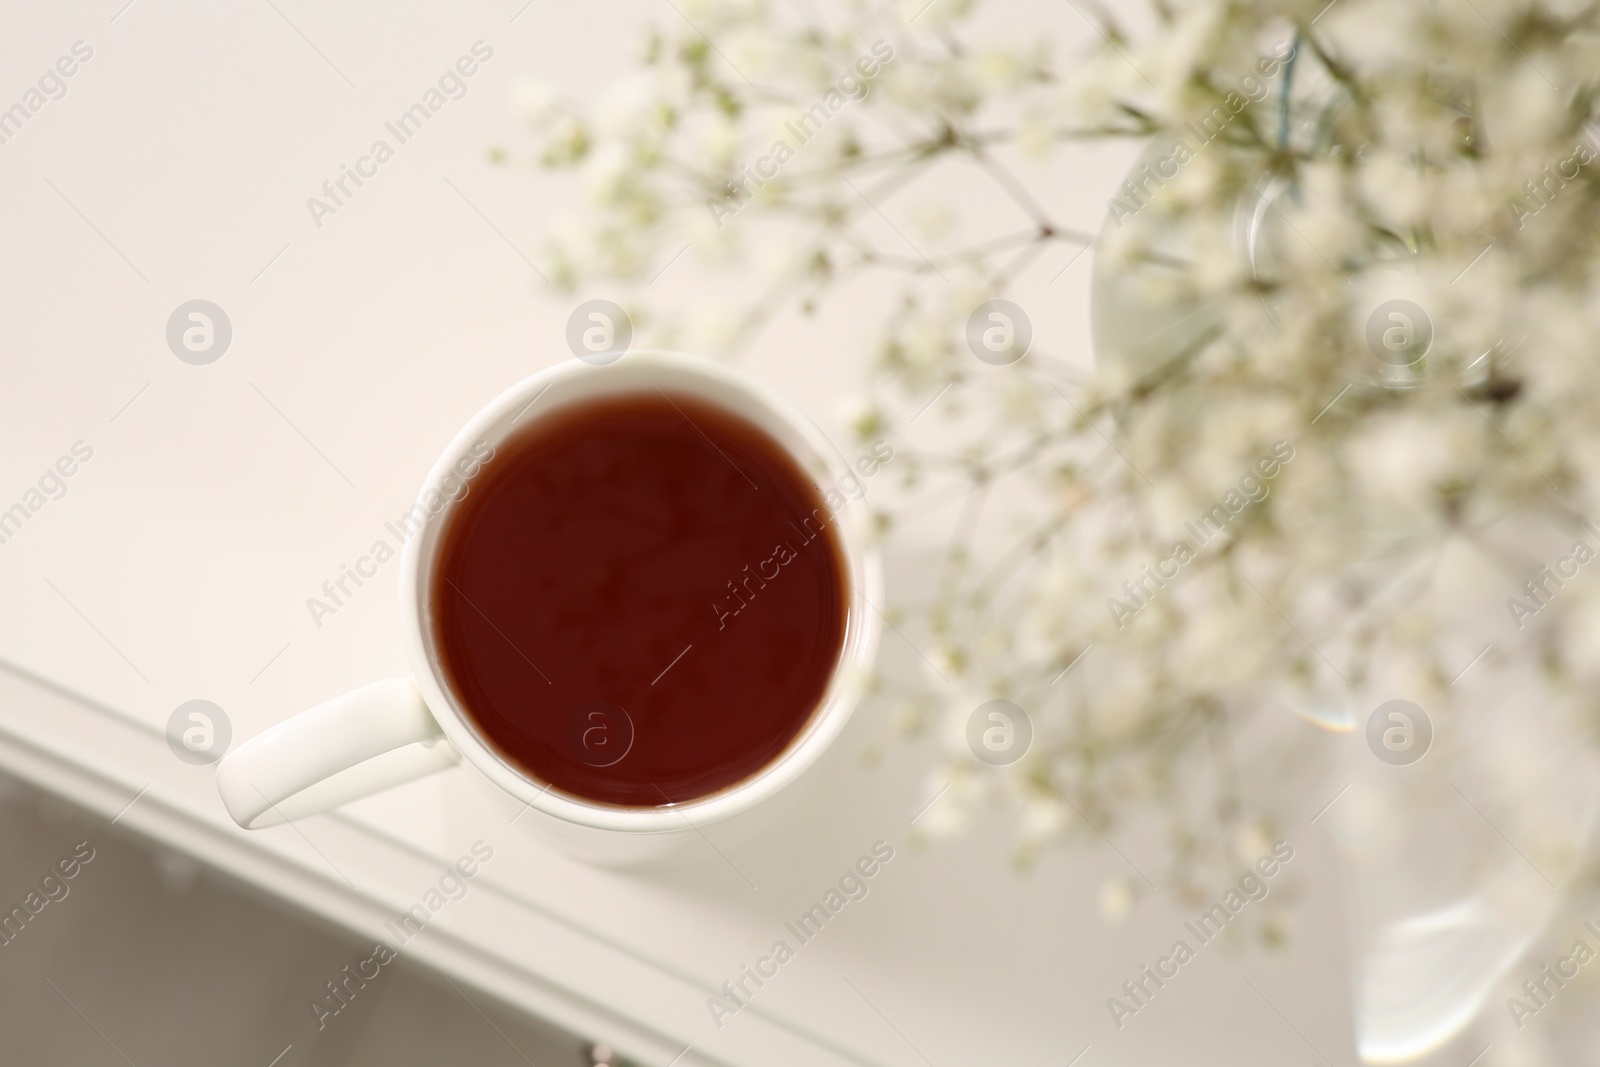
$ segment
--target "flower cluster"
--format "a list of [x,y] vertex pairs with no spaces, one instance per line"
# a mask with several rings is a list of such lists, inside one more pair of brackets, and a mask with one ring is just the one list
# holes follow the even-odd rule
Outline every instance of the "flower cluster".
[[[1396,694],[1463,722],[1507,678],[1538,713],[1543,741],[1497,737],[1500,800],[1513,806],[1547,739],[1591,730],[1600,670],[1600,583],[1529,584],[1591,533],[1600,485],[1600,393],[1588,387],[1600,322],[1600,199],[1595,175],[1600,9],[1564,0],[1158,0],[1137,30],[1096,14],[1096,48],[1063,59],[1035,41],[994,43],[976,29],[968,0],[847,5],[830,22],[794,22],[756,0],[685,3],[680,26],[648,37],[639,74],[593,110],[529,91],[539,164],[583,174],[588,207],[551,237],[546,274],[565,287],[600,278],[639,281],[639,321],[657,342],[724,352],[746,347],[777,314],[811,311],[858,279],[894,293],[863,343],[882,387],[845,412],[853,434],[896,439],[904,485],[881,525],[910,552],[936,555],[933,581],[896,609],[926,665],[923,677],[882,679],[899,724],[944,746],[919,830],[953,833],[990,803],[1014,812],[1020,857],[1070,833],[1097,840],[1137,811],[1165,811],[1170,845],[1164,881],[1195,899],[1275,831],[1241,778],[1266,764],[1292,784],[1322,730],[1347,731]],[[998,368],[974,359],[965,337],[973,308],[1015,294],[1018,278],[1042,256],[1093,246],[1095,368],[1081,372],[1037,343],[1021,362]],[[1145,153],[1108,200],[1101,234],[1062,226],[1019,174],[1074,143],[1143,138]],[[948,200],[915,206],[911,233],[879,225],[882,209],[935,169],[957,166],[1010,208],[1016,225],[970,238]],[[1016,701],[1034,720],[1032,749],[1003,769],[974,758],[963,733],[971,710],[992,697]],[[649,306],[645,284],[684,247],[726,276],[730,310]],[[1571,873],[1570,826],[1531,819],[1529,852],[1552,873]],[[786,131],[855,70],[860,82],[801,145]],[[786,137],[794,152],[750,182],[748,166]],[[1437,757],[1469,764],[1479,757],[1456,734]],[[1290,454],[1259,495],[1236,488]],[[1130,888],[1108,887],[1108,912],[1126,911]],[[920,447],[911,420],[926,418],[939,439]],[[1213,537],[1186,532],[1203,515],[1219,516]],[[929,512],[949,518],[928,548]]]

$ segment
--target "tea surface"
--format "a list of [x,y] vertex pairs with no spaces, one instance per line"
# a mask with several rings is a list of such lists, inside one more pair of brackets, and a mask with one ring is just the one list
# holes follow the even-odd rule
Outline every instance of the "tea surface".
[[771,763],[807,725],[826,691],[840,655],[846,626],[847,581],[834,518],[811,480],[782,446],[744,418],[690,396],[653,391],[566,406],[498,446],[447,520],[434,573],[430,618],[444,674],[486,740],[529,776],[577,798],[619,806],[651,807],[698,798],[734,785]]

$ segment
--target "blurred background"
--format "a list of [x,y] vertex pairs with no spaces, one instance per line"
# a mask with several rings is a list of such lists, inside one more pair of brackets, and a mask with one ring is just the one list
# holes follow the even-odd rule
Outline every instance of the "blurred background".
[[[275,0],[216,6],[157,0],[113,0],[0,15],[0,196],[6,215],[0,263],[0,510],[24,507],[0,535],[0,906],[30,913],[0,950],[0,1050],[11,1063],[484,1064],[1012,1064],[1036,1067],[1391,1062],[1431,1065],[1600,1063],[1595,965],[1554,983],[1580,941],[1600,953],[1600,901],[1581,880],[1535,878],[1499,813],[1459,808],[1460,822],[1405,824],[1406,790],[1451,786],[1384,762],[1358,726],[1256,720],[1229,741],[1241,788],[1272,813],[1260,832],[1229,842],[1224,872],[1200,898],[1176,892],[1159,811],[1103,826],[1081,812],[1077,842],[1018,861],[1009,821],[979,810],[960,836],[924,833],[945,743],[934,734],[902,739],[892,692],[867,700],[780,832],[750,843],[709,838],[693,862],[651,875],[597,869],[568,858],[518,819],[518,806],[465,766],[289,826],[245,834],[222,811],[210,763],[187,760],[167,740],[180,706],[206,700],[222,751],[322,699],[404,671],[394,562],[324,618],[307,606],[409,506],[427,470],[461,423],[513,382],[569,358],[568,319],[583,300],[630,298],[598,284],[558,289],[542,249],[593,190],[524,162],[541,93],[590,103],[638,71],[649,26],[694,30],[705,11],[670,0],[316,4]],[[807,411],[850,455],[849,402],[870,384],[861,337],[892,310],[897,290],[869,279],[843,287],[818,315],[785,308],[738,362]],[[1092,367],[1091,252],[1056,244],[1019,267],[1009,294],[1032,309],[1033,341],[1070,369]],[[897,849],[882,878],[731,1021],[707,1004],[878,840]],[[1021,171],[1055,218],[1092,236],[1142,146],[1115,141],[1081,143]],[[477,841],[496,850],[471,888],[324,1026],[314,1002]],[[732,314],[717,272],[694,254],[653,260],[641,281],[655,303],[698,309],[682,348],[711,351]],[[1096,22],[1072,3],[1015,0],[978,11],[980,32],[1074,50],[1100,40]],[[1281,841],[1291,856],[1228,935],[1204,945],[1188,927]],[[1520,921],[1504,930],[1427,873],[1466,851],[1509,873],[1484,892]],[[913,601],[930,579],[916,551],[958,521],[946,513],[886,554],[892,595]],[[978,224],[1004,222],[1015,207],[944,171],[925,180]],[[400,139],[390,128],[466,55],[477,68],[419,130]],[[1424,862],[1401,865],[1340,840],[1342,819],[1404,825],[1385,845]],[[1587,854],[1593,790],[1576,787],[1547,822]],[[884,671],[926,675],[925,637],[886,627]],[[170,326],[199,306],[219,329],[202,359],[181,356]],[[58,901],[41,881],[83,841],[94,851]],[[916,208],[886,205],[873,222],[887,239],[916,230]],[[1144,977],[1182,939],[1198,950],[1164,985]],[[381,138],[395,149],[364,181],[338,184]],[[932,417],[903,445],[938,446],[941,423]]]

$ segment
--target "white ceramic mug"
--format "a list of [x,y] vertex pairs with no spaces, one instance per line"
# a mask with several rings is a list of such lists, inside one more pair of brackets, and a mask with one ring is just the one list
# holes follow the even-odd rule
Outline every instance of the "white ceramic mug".
[[709,824],[756,811],[771,814],[776,796],[794,784],[841,732],[859,698],[876,649],[880,566],[869,544],[865,507],[850,503],[830,509],[842,548],[849,589],[845,633],[838,663],[811,721],[780,755],[756,774],[711,796],[661,807],[627,808],[591,802],[552,789],[503,757],[486,741],[442,671],[435,646],[431,592],[440,538],[487,452],[521,429],[574,403],[610,395],[663,391],[689,394],[742,416],[767,432],[796,459],[822,491],[860,482],[820,430],[801,411],[750,377],[704,359],[659,351],[632,351],[606,366],[571,360],[534,375],[498,396],[457,434],[427,477],[402,554],[400,602],[411,677],[372,683],[290,718],[235,749],[218,764],[218,784],[225,806],[241,827],[260,828],[319,812],[450,766],[463,757],[528,810],[569,849],[594,860],[625,863],[669,854]]

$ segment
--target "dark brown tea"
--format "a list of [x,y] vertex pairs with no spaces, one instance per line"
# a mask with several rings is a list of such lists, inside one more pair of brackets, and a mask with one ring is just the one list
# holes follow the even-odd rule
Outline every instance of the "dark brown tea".
[[831,515],[814,483],[780,444],[743,417],[689,396],[650,391],[566,406],[503,443],[475,478],[443,531],[431,593],[434,637],[446,678],[487,741],[530,776],[576,798],[621,806],[650,807],[702,798],[748,778],[776,759],[808,723],[824,695],[842,651],[848,601],[844,559]]

